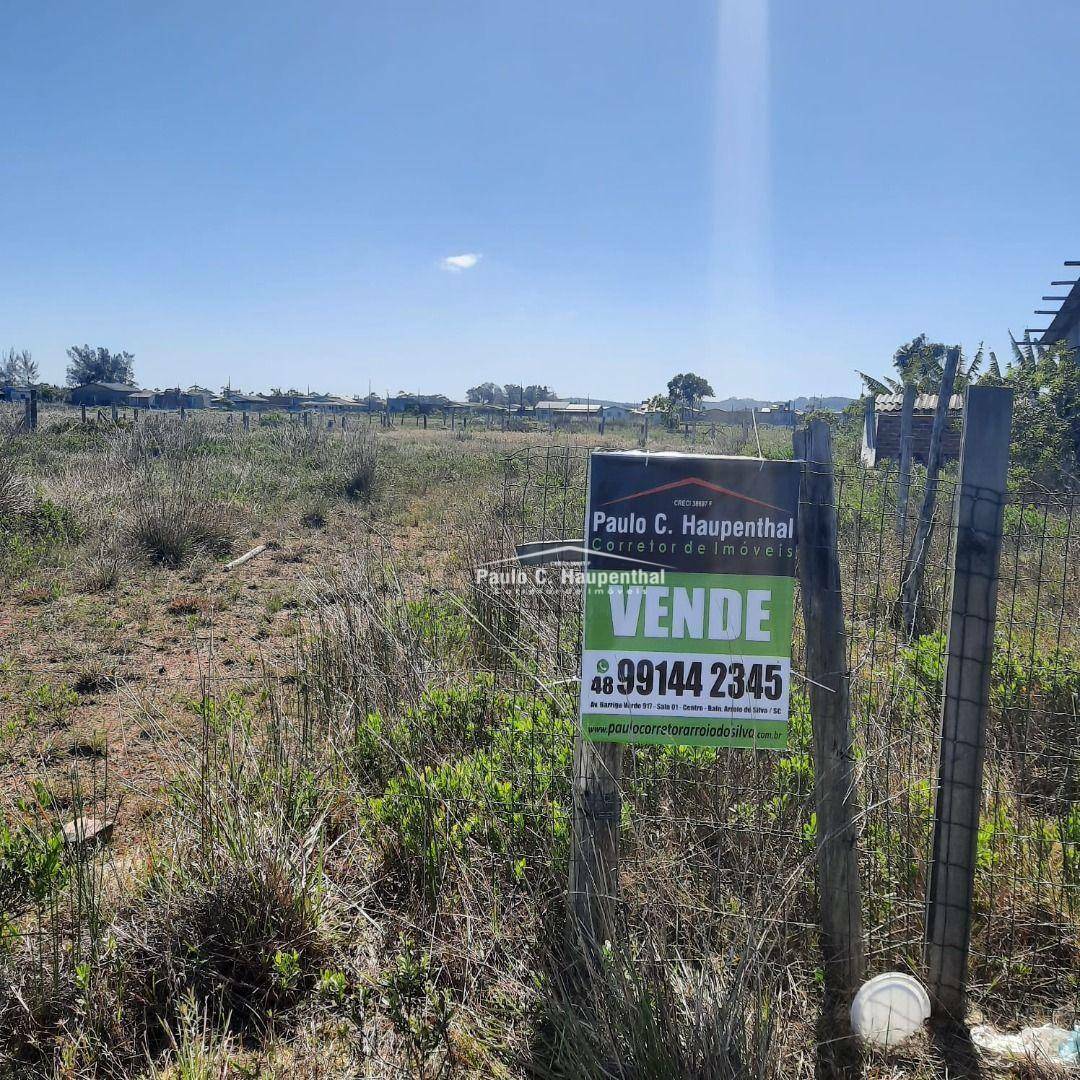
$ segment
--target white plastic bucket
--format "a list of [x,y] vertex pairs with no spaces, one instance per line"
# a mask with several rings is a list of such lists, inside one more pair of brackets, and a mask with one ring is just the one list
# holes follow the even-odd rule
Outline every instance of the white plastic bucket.
[[851,1007],[851,1021],[854,1032],[867,1041],[886,1047],[895,1045],[905,1040],[921,1028],[932,1012],[930,1000],[925,988],[915,978],[900,972],[887,972],[867,981],[856,994]]

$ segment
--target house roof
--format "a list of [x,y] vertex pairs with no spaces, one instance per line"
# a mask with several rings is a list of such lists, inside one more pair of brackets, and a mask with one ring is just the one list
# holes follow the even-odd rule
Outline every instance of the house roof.
[[598,403],[592,403],[557,401],[537,402],[536,409],[557,412],[566,412],[590,414],[598,412],[606,407]]
[[1040,344],[1049,345],[1062,340],[1066,340],[1080,319],[1080,278],[1072,284],[1060,307],[1040,339]]
[[132,392],[138,389],[135,385],[112,382],[104,382],[95,381],[82,384],[75,389],[81,389],[89,387],[101,387],[115,391]]
[[[877,412],[898,412],[902,411],[903,393],[897,394],[877,395],[875,399],[875,407]],[[914,412],[932,412],[936,410],[938,399],[938,394],[922,393],[916,395],[914,406]],[[963,409],[963,394],[953,394],[949,403],[949,412],[962,413]]]

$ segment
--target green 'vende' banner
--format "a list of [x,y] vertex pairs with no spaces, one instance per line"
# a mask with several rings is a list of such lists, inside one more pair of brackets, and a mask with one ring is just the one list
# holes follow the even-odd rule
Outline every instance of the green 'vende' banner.
[[580,708],[583,737],[589,741],[643,744],[783,748],[787,745],[796,527],[801,463],[672,453],[598,452],[591,455],[585,532],[586,578]]

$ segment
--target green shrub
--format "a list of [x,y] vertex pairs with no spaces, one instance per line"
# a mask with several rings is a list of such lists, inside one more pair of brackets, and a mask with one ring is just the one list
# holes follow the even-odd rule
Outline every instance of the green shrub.
[[[414,883],[428,900],[433,901],[455,862],[463,865],[477,854],[485,867],[494,863],[506,880],[520,880],[526,871],[520,859],[542,859],[549,872],[564,864],[569,820],[557,787],[568,778],[572,743],[572,724],[555,719],[543,702],[523,697],[495,695],[501,709],[493,724],[475,689],[466,693],[467,709],[452,692],[427,698],[427,707],[410,714],[406,724],[412,734],[394,736],[401,743],[418,736],[461,746],[474,739],[484,747],[431,764],[413,765],[411,756],[404,759],[404,773],[390,779],[381,795],[368,800],[363,811],[369,837],[382,851],[388,865],[412,869]],[[432,729],[416,727],[430,719],[434,721]]]

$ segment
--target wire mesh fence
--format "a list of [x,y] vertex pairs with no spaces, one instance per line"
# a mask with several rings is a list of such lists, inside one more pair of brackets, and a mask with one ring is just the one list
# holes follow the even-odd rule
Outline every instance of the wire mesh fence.
[[[985,1008],[1077,1006],[1080,957],[1080,750],[1076,738],[1080,690],[1080,555],[1075,494],[1025,491],[1010,494],[1005,509],[981,820],[977,845],[971,994]],[[919,606],[919,634],[908,635],[897,603],[914,520],[897,536],[895,471],[840,467],[836,471],[836,503],[856,747],[864,922],[871,971],[897,967],[921,973],[927,879],[932,846],[957,484],[951,479],[940,482]],[[815,963],[813,774],[807,696],[798,687],[806,641],[800,606],[796,604],[792,719],[787,752],[629,747],[623,777],[622,889],[639,930],[656,929],[660,910],[679,913],[668,933],[683,947],[714,947],[740,922],[769,928],[777,953]],[[584,514],[587,447],[560,446],[524,449],[507,460],[503,519],[516,542],[578,538]],[[546,588],[534,592],[537,618],[557,623],[559,678],[570,681],[577,672],[581,596],[573,590]],[[924,492],[917,478],[911,504],[917,508]]]

